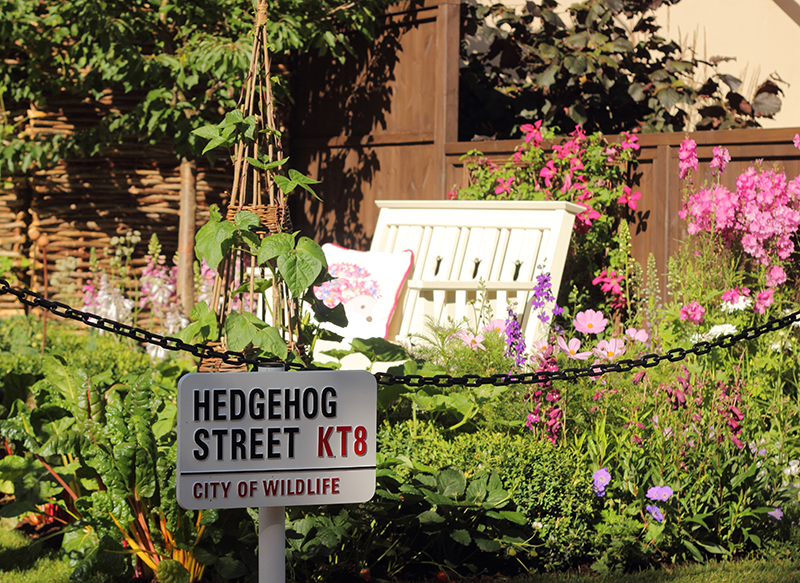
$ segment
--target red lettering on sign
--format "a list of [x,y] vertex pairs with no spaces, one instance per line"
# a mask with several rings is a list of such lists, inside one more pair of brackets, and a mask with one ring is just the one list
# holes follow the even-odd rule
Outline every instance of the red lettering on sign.
[[323,448],[328,457],[334,457],[329,441],[334,429],[333,426],[328,427],[326,431],[321,425],[318,429],[318,457],[326,457],[323,453]]

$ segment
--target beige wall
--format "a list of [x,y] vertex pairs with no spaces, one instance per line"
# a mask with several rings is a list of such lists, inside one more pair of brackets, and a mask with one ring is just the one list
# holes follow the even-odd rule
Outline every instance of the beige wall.
[[[682,46],[694,46],[698,57],[725,56],[736,57],[736,61],[730,61],[719,65],[720,72],[733,75],[745,82],[740,92],[748,99],[756,88],[770,73],[777,73],[787,84],[778,84],[784,90],[782,110],[771,120],[762,120],[762,125],[769,128],[800,127],[800,64],[795,47],[800,46],[800,26],[772,0],[683,0],[675,6],[663,6],[656,11],[657,20],[666,36],[682,42]],[[783,0],[784,5],[790,4]]]
[[[800,127],[800,61],[797,50],[800,45],[800,26],[778,4],[786,6],[791,13],[800,15],[800,0],[682,0],[674,6],[663,6],[656,11],[656,17],[664,36],[681,42],[684,47],[694,46],[698,58],[717,56],[736,57],[735,61],[719,64],[719,72],[736,76],[744,82],[740,92],[749,99],[758,85],[772,73],[777,73],[787,84],[778,84],[785,93],[781,96],[783,107],[773,120],[763,119],[760,123],[767,128]],[[504,4],[520,8],[525,4],[524,0],[504,0]],[[562,0],[561,4],[566,8],[570,2]],[[699,70],[700,75],[709,73]]]

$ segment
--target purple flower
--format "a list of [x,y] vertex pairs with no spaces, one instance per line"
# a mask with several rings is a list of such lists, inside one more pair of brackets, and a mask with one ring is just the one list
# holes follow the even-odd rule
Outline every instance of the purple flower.
[[766,514],[776,521],[780,521],[782,518],[784,514],[781,508],[777,507],[770,511]]
[[605,487],[610,483],[611,477],[608,469],[605,467],[597,471],[592,474],[593,482],[593,492],[599,497],[603,497],[605,494]]
[[[533,290],[533,297],[530,303],[534,309],[540,311],[537,315],[542,322],[547,323],[551,316],[543,310],[545,306],[549,302],[555,302],[555,298],[552,293],[551,276],[549,272],[541,273],[536,277],[536,284]],[[552,315],[559,316],[564,310],[556,304],[551,311]]]
[[644,508],[656,522],[661,523],[664,519],[664,515],[658,507],[654,505],[648,505]]
[[668,486],[654,486],[649,489],[646,496],[649,500],[656,501],[668,501],[673,494],[673,490]]
[[504,354],[508,357],[513,357],[517,366],[520,367],[524,365],[526,360],[525,354],[526,346],[525,340],[521,330],[520,323],[512,308],[509,308],[505,328],[507,348]]

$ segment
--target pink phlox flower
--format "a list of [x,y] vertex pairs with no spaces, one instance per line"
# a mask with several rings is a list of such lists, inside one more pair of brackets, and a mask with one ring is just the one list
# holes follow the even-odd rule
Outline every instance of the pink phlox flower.
[[587,360],[591,356],[591,352],[580,352],[581,343],[579,339],[573,338],[567,342],[563,337],[559,336],[557,339],[557,343],[562,352],[564,352],[570,359]]
[[773,288],[778,287],[786,281],[787,277],[785,272],[780,266],[774,265],[767,268],[766,273],[766,282],[768,287]]
[[645,343],[650,339],[648,333],[645,328],[639,329],[633,328],[629,328],[625,330],[625,335],[631,339],[638,342]]
[[556,175],[557,171],[554,164],[553,160],[548,160],[544,167],[540,170],[539,176],[544,179],[545,184],[548,188],[551,186],[552,178]]
[[506,323],[505,319],[499,318],[495,318],[482,327],[481,331],[492,331],[496,332],[500,334],[505,334],[506,327]]
[[542,124],[542,120],[539,120],[533,124],[523,124],[520,128],[525,134],[524,140],[526,144],[532,144],[534,148],[539,147],[542,142],[542,135],[540,131]]
[[632,149],[637,152],[640,148],[640,145],[638,143],[638,137],[635,135],[628,132],[622,132],[623,140],[620,145],[623,150],[628,149]]
[[740,287],[735,287],[728,290],[721,295],[721,301],[726,302],[733,304],[737,303],[742,296],[747,297],[750,293],[750,289],[746,287],[738,288]]
[[793,143],[796,148],[800,150],[800,134],[795,134],[794,138],[793,139]]
[[500,184],[495,189],[495,194],[498,195],[505,193],[509,195],[511,194],[510,187],[514,180],[514,176],[512,176],[507,179],[497,178],[497,182]]
[[757,293],[755,297],[754,307],[754,311],[760,314],[764,314],[766,310],[775,301],[773,296],[775,291],[773,288],[768,288]]
[[577,331],[586,334],[600,334],[607,327],[608,321],[601,312],[590,309],[577,313],[573,323]]
[[704,320],[705,308],[700,305],[697,301],[693,301],[681,307],[679,316],[681,321],[689,321],[694,324],[700,324]]
[[581,159],[577,157],[570,159],[570,170],[574,172],[575,171],[584,170],[585,168],[583,164]]
[[624,354],[625,350],[625,345],[623,340],[619,339],[613,339],[609,340],[600,340],[594,350],[594,353],[604,360],[612,360]]
[[709,166],[714,175],[724,172],[727,165],[731,161],[731,156],[728,150],[721,146],[716,146],[713,150],[713,155],[712,160]]
[[636,210],[637,206],[637,201],[642,197],[642,193],[636,191],[632,191],[630,187],[626,186],[623,186],[623,193],[618,200],[618,204],[627,204],[631,210]]
[[680,178],[682,179],[686,178],[690,169],[697,170],[698,168],[698,160],[695,141],[687,138],[681,144],[679,151],[679,160]]

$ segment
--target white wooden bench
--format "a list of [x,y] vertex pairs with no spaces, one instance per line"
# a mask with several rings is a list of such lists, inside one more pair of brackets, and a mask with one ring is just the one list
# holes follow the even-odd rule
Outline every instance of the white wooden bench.
[[449,317],[459,320],[474,317],[470,300],[478,300],[481,289],[485,291],[495,317],[506,317],[508,300],[516,301],[518,314],[524,311],[522,326],[528,345],[546,334],[547,326],[529,312],[536,274],[550,272],[553,296],[557,296],[568,251],[575,215],[585,210],[581,206],[566,202],[496,201],[420,201],[378,200],[379,215],[370,251],[399,252],[409,248],[414,254],[414,261],[409,279],[400,295],[395,313],[389,328],[388,340],[426,332],[426,317],[442,322]]

